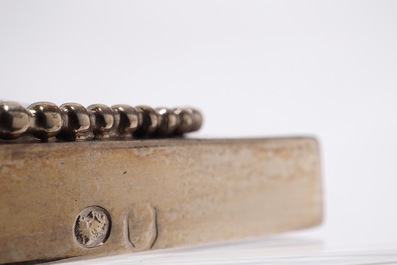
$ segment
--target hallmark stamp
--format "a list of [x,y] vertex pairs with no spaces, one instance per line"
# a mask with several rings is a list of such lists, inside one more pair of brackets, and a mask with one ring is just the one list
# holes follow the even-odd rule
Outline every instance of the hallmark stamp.
[[137,204],[132,207],[128,212],[125,217],[124,222],[124,235],[126,243],[132,250],[146,250],[151,249],[157,238],[157,219],[156,210],[151,204],[147,203],[148,204]]
[[109,215],[106,210],[98,206],[90,206],[82,210],[77,216],[73,227],[74,237],[75,241],[81,246],[87,248],[91,248],[99,246],[103,244],[107,239],[110,233],[111,224]]

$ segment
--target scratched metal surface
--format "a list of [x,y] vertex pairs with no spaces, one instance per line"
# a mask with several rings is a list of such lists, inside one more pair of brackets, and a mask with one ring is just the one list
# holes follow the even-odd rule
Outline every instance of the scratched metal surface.
[[0,216],[8,216],[7,220],[0,218],[0,263],[19,262],[35,260],[50,260],[72,257],[121,254],[147,250],[186,246],[265,235],[311,227],[320,223],[322,219],[322,206],[320,164],[317,141],[312,138],[275,138],[269,139],[203,140],[150,140],[0,145]]

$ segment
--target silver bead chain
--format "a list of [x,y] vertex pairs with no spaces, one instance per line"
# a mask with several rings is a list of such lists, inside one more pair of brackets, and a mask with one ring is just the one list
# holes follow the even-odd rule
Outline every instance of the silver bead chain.
[[45,142],[52,138],[62,141],[74,141],[79,139],[92,140],[96,140],[110,138],[146,138],[169,137],[179,136],[191,132],[196,131],[202,126],[202,116],[200,112],[192,108],[153,108],[146,106],[115,105],[111,107],[101,104],[96,104],[85,107],[76,103],[68,103],[58,106],[49,102],[40,102],[34,103],[26,108],[15,102],[0,102],[0,139],[9,140],[19,139],[26,136],[36,138]]

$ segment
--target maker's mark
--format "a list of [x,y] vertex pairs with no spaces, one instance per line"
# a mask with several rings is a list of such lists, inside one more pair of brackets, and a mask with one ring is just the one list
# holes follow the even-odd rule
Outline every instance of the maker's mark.
[[143,203],[141,204],[134,204],[131,208],[127,213],[124,220],[124,236],[126,244],[130,249],[134,251],[141,250],[146,250],[151,249],[157,238],[157,218],[156,209],[149,203]]

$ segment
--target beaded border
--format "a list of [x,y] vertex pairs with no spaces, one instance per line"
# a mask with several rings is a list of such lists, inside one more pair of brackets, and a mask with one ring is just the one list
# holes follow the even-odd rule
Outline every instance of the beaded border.
[[65,103],[58,107],[56,104],[48,102],[36,102],[25,108],[17,102],[0,102],[0,139],[9,140],[14,140],[26,136],[30,136],[41,140],[45,142],[52,138],[62,141],[73,141],[81,139],[90,140],[97,140],[111,138],[128,138],[132,139],[166,137],[173,137],[199,130],[202,124],[202,116],[200,112],[192,108],[153,108],[146,106],[139,106],[133,107],[129,105],[118,104],[111,107],[101,104],[95,104],[91,105],[86,108],[78,103]]

